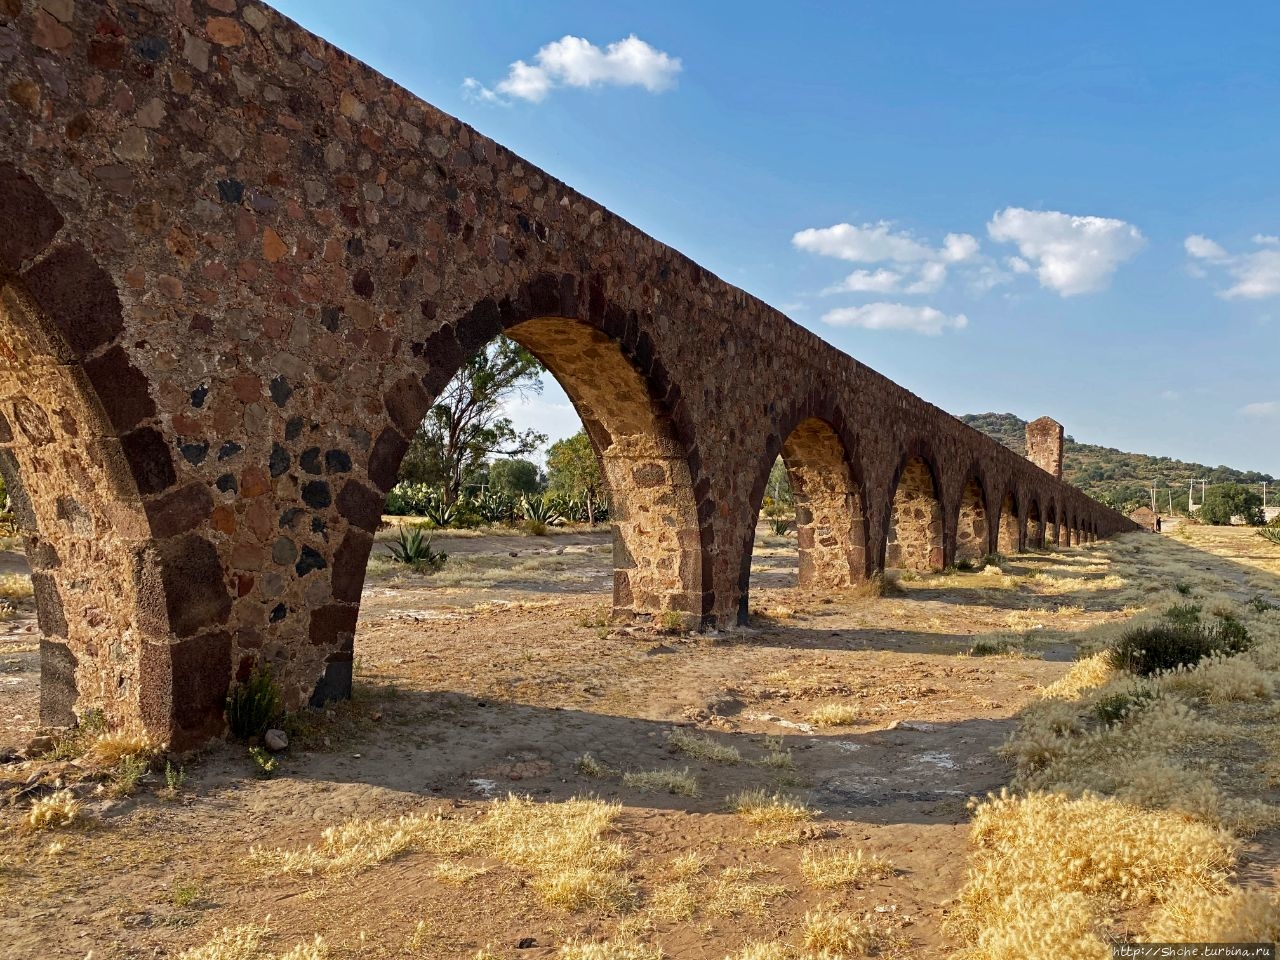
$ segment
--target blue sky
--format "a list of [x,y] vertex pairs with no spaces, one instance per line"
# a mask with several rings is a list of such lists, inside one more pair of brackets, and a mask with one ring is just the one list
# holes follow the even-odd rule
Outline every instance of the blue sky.
[[[283,12],[810,328],[838,347],[952,413],[995,411],[1054,416],[1077,440],[1280,475],[1280,7],[1268,4],[788,3],[438,3],[401,0],[278,2]],[[555,386],[514,414],[556,436],[577,426]]]

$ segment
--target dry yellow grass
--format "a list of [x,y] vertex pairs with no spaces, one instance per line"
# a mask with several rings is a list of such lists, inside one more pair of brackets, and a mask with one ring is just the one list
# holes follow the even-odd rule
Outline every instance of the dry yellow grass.
[[62,790],[45,797],[37,799],[32,803],[24,822],[28,828],[35,831],[55,829],[72,825],[80,818],[83,805],[69,790]]
[[820,889],[835,889],[848,886],[857,886],[873,880],[883,879],[894,875],[894,866],[888,859],[872,854],[867,856],[861,849],[852,852],[838,851],[826,854],[809,849],[804,852],[800,865],[801,873],[809,884]]
[[473,866],[455,861],[442,861],[436,865],[434,876],[436,880],[451,886],[464,887],[480,877],[490,873],[489,868]]
[[691,774],[687,767],[677,770],[671,769],[667,770],[637,771],[623,773],[622,785],[648,792],[664,792],[679,796],[697,797],[700,792],[696,777]]
[[483,854],[531,874],[530,886],[546,904],[568,911],[591,908],[604,912],[628,909],[634,901],[634,889],[624,869],[629,857],[621,844],[604,840],[621,811],[620,805],[576,798],[560,803],[539,803],[513,796],[492,802],[481,816],[468,820],[448,818],[435,812],[378,821],[356,819],[324,831],[319,846],[298,851],[251,849],[249,861],[273,874],[304,873],[344,873],[365,869],[413,850],[450,858]]
[[778,794],[771,795],[760,788],[741,792],[729,798],[728,805],[730,809],[758,828],[751,841],[759,846],[774,847],[802,842],[809,833],[808,823],[817,815],[816,811],[799,801],[786,798]]
[[819,706],[809,713],[808,720],[815,727],[823,728],[852,725],[858,723],[863,715],[854,705],[839,703],[830,703]]
[[0,576],[0,598],[13,603],[33,596],[33,588],[30,576],[19,574],[5,574]]
[[733,746],[721,743],[706,735],[696,734],[677,728],[669,732],[668,742],[673,748],[695,760],[734,764],[742,761],[741,753]]
[[267,951],[263,941],[271,938],[269,927],[249,924],[222,929],[204,945],[187,950],[179,955],[179,960],[325,960],[329,955],[327,946],[322,937],[316,935],[312,941],[298,943],[283,953],[279,954]]
[[616,772],[588,752],[579,757],[575,763],[575,768],[578,773],[593,779],[603,779],[613,776]]
[[95,738],[86,751],[84,759],[91,763],[105,767],[116,767],[124,758],[136,758],[148,760],[162,749],[162,745],[157,743],[143,733],[125,730],[104,733]]
[[1180,891],[1225,892],[1237,842],[1225,831],[1181,816],[1092,795],[1074,798],[1044,792],[1018,796],[1005,792],[976,807],[972,837],[977,852],[951,922],[956,931],[971,944],[973,957],[1041,956],[1046,948],[1068,957],[1104,957],[1100,933],[1103,922],[1120,909],[1147,906],[1176,896]]
[[875,941],[874,933],[866,921],[851,914],[828,907],[822,907],[806,913],[803,919],[803,941],[806,948],[818,951],[821,957],[838,958],[865,956]]
[[605,941],[569,944],[562,946],[557,955],[560,960],[662,960],[666,956],[660,948],[640,943],[630,939],[621,938]]

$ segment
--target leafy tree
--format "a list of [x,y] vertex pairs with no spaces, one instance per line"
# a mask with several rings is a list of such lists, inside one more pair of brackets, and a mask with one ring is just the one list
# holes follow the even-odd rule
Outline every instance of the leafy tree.
[[1203,522],[1215,525],[1229,525],[1236,516],[1242,517],[1247,524],[1257,526],[1263,523],[1262,501],[1260,495],[1250,488],[1234,483],[1225,483],[1206,488],[1203,505],[1200,511],[1200,518]]
[[491,490],[509,495],[514,498],[540,493],[542,485],[540,472],[536,464],[526,459],[513,458],[497,460],[488,466],[488,485]]
[[777,516],[789,513],[794,509],[794,496],[789,477],[783,459],[779,455],[772,466],[766,486],[764,502],[764,513],[768,516]]
[[552,444],[547,455],[548,489],[552,494],[561,494],[574,498],[582,498],[586,504],[589,523],[594,524],[596,508],[604,497],[607,490],[598,458],[584,428],[572,436]]
[[502,415],[504,402],[515,396],[541,392],[542,365],[532,354],[506,336],[500,336],[466,362],[446,387],[418,428],[401,468],[400,480],[441,486],[447,503],[456,502],[469,476],[481,470],[489,457],[516,457],[533,451],[546,442],[546,436],[533,430],[517,432],[510,419]]

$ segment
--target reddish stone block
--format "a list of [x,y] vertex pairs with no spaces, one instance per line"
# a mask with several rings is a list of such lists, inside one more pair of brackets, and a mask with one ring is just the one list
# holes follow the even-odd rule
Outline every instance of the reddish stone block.
[[17,273],[26,261],[41,253],[52,241],[64,224],[63,217],[33,179],[10,164],[0,164],[0,222],[5,226],[0,232],[0,271]]
[[59,357],[64,361],[75,360],[112,341],[123,328],[122,311],[114,283],[82,245],[71,244],[59,247],[23,275],[27,288],[54,330],[59,334],[71,351]]

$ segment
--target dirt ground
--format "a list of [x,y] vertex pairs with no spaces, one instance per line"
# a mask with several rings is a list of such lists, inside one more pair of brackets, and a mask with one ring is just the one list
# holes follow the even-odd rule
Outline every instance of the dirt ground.
[[[160,771],[144,774],[131,796],[92,780],[77,786],[85,811],[70,829],[35,832],[22,827],[23,806],[0,807],[0,952],[6,958],[173,958],[231,926],[260,924],[270,955],[322,934],[330,957],[556,958],[564,944],[625,934],[677,958],[723,958],[755,940],[796,941],[806,913],[824,907],[866,916],[877,931],[879,956],[936,957],[954,952],[942,923],[966,872],[970,798],[1000,790],[1012,768],[994,753],[1036,692],[1098,646],[1095,634],[1142,611],[1146,597],[1186,572],[1228,594],[1280,598],[1280,551],[1246,530],[1190,528],[1164,535],[1159,551],[1131,549],[1152,535],[1006,558],[982,571],[901,579],[893,596],[812,596],[796,589],[795,539],[760,532],[753,564],[751,626],[731,632],[681,635],[608,625],[611,548],[606,532],[577,531],[550,536],[439,536],[451,559],[438,574],[407,573],[379,549],[371,563],[356,644],[357,694],[352,702],[293,723],[291,747],[265,777],[241,745],[228,744],[170,762],[185,780],[170,792]],[[293,851],[320,843],[323,830],[354,818],[371,821],[429,812],[470,824],[511,793],[552,804],[587,795],[621,805],[605,839],[619,845],[628,902],[562,909],[548,903],[528,870],[493,855],[470,853],[459,862],[413,847],[358,869],[284,873],[250,859],[250,848]],[[0,581],[13,607],[0,624],[0,744],[21,748],[37,730],[38,636],[18,554],[0,554]],[[805,858],[858,850],[892,862],[885,875],[820,889],[802,867]],[[812,818],[771,835],[731,808],[732,797],[757,788],[804,805]],[[0,764],[0,789],[7,795],[59,763],[71,783],[79,770],[63,760]],[[1243,866],[1255,883],[1276,883],[1277,841],[1265,838],[1248,849]],[[673,731],[704,737],[739,754],[714,760]],[[687,773],[672,793],[633,776],[652,771]]]

